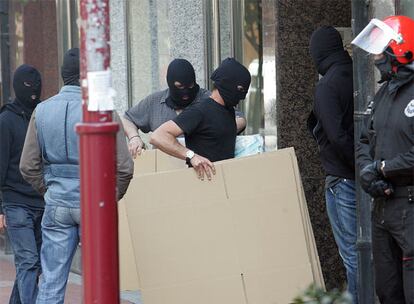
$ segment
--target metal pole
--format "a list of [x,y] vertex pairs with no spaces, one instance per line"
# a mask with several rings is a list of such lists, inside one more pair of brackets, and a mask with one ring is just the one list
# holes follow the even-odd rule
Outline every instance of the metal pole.
[[[371,198],[360,188],[359,173],[359,169],[356,165],[356,182],[357,216],[358,236],[357,240],[358,260],[358,295],[360,304],[374,304],[374,281],[372,251],[371,228]],[[372,84],[374,80],[369,76],[373,74],[370,68],[369,57],[360,49],[354,47],[353,52],[354,80],[354,114],[355,144],[359,141],[362,127],[363,129],[366,114],[365,110],[372,96],[373,88]],[[360,0],[352,0],[352,24],[354,37],[369,23],[369,7],[370,1]]]
[[[118,231],[116,196],[116,153],[115,149],[116,133],[119,127],[117,123],[112,122],[112,108],[103,106],[107,87],[110,62],[109,31],[109,0],[81,0],[80,4],[81,26],[81,81],[83,100],[83,122],[77,125],[76,129],[80,136],[80,167],[81,189],[81,212],[83,280],[83,291],[84,303],[119,304]],[[98,106],[95,110],[91,107],[92,101],[96,102],[98,98]]]

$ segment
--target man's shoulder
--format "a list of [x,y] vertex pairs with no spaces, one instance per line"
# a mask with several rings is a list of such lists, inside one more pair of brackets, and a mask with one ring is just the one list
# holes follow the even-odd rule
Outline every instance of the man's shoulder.
[[49,105],[62,100],[71,100],[78,101],[80,102],[82,97],[80,91],[73,91],[63,90],[63,89],[58,93],[41,102],[37,107],[44,107],[45,105]]
[[209,97],[211,94],[212,93],[208,90],[203,88],[200,88],[193,103],[196,103],[204,99],[209,98]]
[[336,65],[329,69],[327,73],[324,76],[319,82],[320,85],[323,86],[325,85],[333,87],[339,87],[344,85],[344,83],[348,82],[352,83],[353,81],[353,73],[352,64],[345,64],[341,65]]
[[5,126],[7,126],[9,121],[11,120],[14,115],[14,113],[6,108],[7,109],[2,109],[2,111],[0,113],[0,123],[2,127]]
[[141,102],[154,103],[160,103],[166,99],[168,95],[168,89],[163,89],[165,90],[158,91],[146,96],[145,98],[140,101],[141,104]]
[[193,102],[184,109],[184,113],[185,112],[196,114],[197,113],[202,115],[206,114],[209,110],[210,101],[208,97],[204,98],[203,98],[194,102]]
[[7,126],[10,121],[14,120],[17,115],[18,115],[15,111],[11,110],[10,104],[5,104],[7,105],[2,106],[0,110],[0,123],[1,121],[2,125]]
[[205,95],[201,97],[201,98],[194,102],[189,105],[189,107],[194,107],[192,108],[200,109],[208,107],[211,105],[211,101],[213,101],[210,97],[209,95]]

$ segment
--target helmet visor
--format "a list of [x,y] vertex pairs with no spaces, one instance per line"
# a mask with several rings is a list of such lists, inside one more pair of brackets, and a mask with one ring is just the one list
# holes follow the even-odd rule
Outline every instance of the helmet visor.
[[377,19],[372,19],[368,25],[364,28],[352,42],[355,45],[369,53],[374,54],[379,54],[383,53],[392,40],[397,41],[395,42],[399,43],[403,42],[401,36],[397,33],[389,26],[383,22]]

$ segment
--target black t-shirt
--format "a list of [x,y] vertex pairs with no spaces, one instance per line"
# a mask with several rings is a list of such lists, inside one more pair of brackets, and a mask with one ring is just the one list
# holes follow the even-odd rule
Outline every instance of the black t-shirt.
[[190,149],[213,162],[234,157],[235,143],[237,132],[234,109],[229,109],[219,104],[210,98],[206,98],[197,103],[193,104],[189,106],[179,115],[173,120],[184,132],[185,136],[186,146]]

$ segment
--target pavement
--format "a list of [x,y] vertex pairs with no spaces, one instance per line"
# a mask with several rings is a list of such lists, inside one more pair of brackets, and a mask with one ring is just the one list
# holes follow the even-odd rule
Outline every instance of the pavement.
[[[14,283],[15,275],[15,271],[13,259],[13,255],[9,254],[5,254],[3,249],[0,245],[0,303],[4,304],[8,303],[12,288]],[[76,274],[71,273],[69,277],[65,298],[65,304],[78,304],[82,303],[82,277]],[[130,291],[126,292],[121,292],[120,296],[121,298],[121,304],[128,304],[132,303],[137,304],[142,304],[140,299],[140,295],[138,291]]]

